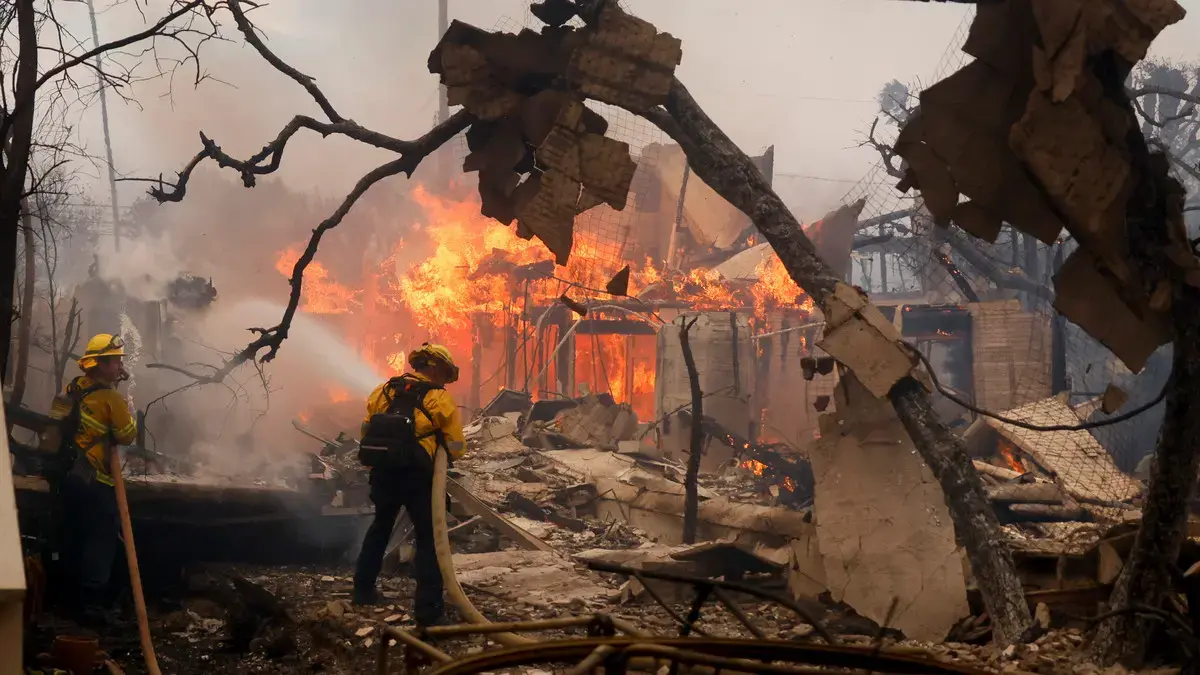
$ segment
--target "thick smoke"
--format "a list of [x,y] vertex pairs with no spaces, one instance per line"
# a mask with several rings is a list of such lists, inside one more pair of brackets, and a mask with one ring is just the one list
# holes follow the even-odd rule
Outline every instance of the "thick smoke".
[[140,301],[158,301],[167,299],[168,284],[179,276],[186,266],[177,254],[168,234],[148,234],[135,239],[122,241],[118,250],[116,242],[109,238],[100,239],[96,249],[96,260],[98,264],[98,274],[101,279],[123,290],[126,296]]
[[[351,314],[317,315],[298,313],[276,359],[260,368],[250,363],[239,368],[222,383],[188,387],[194,380],[170,369],[144,367],[155,360],[204,376],[254,339],[249,327],[273,327],[282,317],[289,292],[290,264],[279,263],[285,250],[305,245],[313,227],[336,207],[336,201],[294,191],[277,181],[267,180],[249,191],[234,177],[210,169],[197,172],[186,200],[175,205],[140,205],[136,210],[137,242],[122,242],[119,253],[105,247],[100,256],[100,277],[124,287],[137,300],[167,300],[167,284],[184,272],[211,278],[219,294],[216,302],[204,310],[190,311],[165,303],[172,323],[159,355],[144,357],[135,372],[137,408],[149,407],[147,444],[165,454],[189,459],[202,479],[219,480],[249,476],[272,479],[294,470],[305,452],[318,451],[320,446],[294,429],[291,423],[315,412],[321,416],[307,423],[328,437],[357,429],[368,393],[389,374],[361,359],[353,339],[357,317]],[[411,230],[420,210],[408,202],[409,184],[398,178],[372,189],[345,221],[323,239],[316,260],[334,278],[357,289],[370,274],[382,272],[382,254],[399,239],[415,239]],[[411,325],[396,325],[396,334],[414,334]],[[407,268],[402,264],[387,269],[401,275]],[[414,255],[425,247],[413,242]],[[411,346],[397,344],[396,352]]]

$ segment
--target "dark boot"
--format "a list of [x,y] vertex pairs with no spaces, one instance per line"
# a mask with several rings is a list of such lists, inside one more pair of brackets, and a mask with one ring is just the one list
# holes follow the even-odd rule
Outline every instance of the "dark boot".
[[104,601],[104,592],[93,589],[82,589],[80,593],[80,604],[76,619],[81,626],[98,630],[115,625],[117,621],[117,615]]
[[353,604],[359,606],[373,606],[381,604],[381,596],[375,588],[360,589],[356,588],[353,597]]

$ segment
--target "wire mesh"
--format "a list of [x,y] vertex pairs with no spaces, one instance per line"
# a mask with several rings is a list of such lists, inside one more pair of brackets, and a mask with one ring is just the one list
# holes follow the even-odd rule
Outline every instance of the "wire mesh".
[[[1132,410],[1157,396],[1169,372],[1169,348],[1158,351],[1141,374],[1132,374],[1105,347],[1057,315],[1053,307],[1053,274],[1076,245],[1070,239],[1047,246],[1006,226],[993,244],[977,239],[956,228],[936,228],[916,191],[901,195],[894,187],[900,177],[898,158],[891,166],[882,159],[845,195],[844,203],[866,200],[860,219],[871,224],[860,235],[891,239],[856,251],[851,280],[880,299],[899,296],[914,304],[966,306],[971,316],[969,363],[939,356],[939,340],[917,340],[942,382],[969,381],[964,397],[977,408],[1033,426],[1075,425],[1112,416],[1100,410],[1099,400],[1110,383],[1130,395],[1120,411]],[[1034,431],[980,416],[947,400],[937,401],[944,417],[980,418],[994,433],[983,434],[997,459],[1007,455],[1056,477],[1070,495],[1080,501],[1124,501],[1136,495],[1139,485],[1128,475],[1153,449],[1162,417],[1162,404],[1134,418],[1091,430],[1065,431]],[[970,57],[961,51],[974,15],[968,12],[930,82],[936,82],[969,63]],[[877,126],[876,141],[887,146],[894,142],[897,126],[885,117]],[[914,95],[921,86],[919,82],[909,87]]]

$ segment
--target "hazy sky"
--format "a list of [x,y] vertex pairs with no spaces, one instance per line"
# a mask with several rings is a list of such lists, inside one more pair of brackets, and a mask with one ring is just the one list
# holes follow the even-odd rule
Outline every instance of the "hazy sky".
[[[876,112],[875,95],[887,80],[930,80],[963,22],[964,8],[952,4],[853,0],[625,0],[630,10],[683,40],[683,61],[677,73],[701,104],[744,150],[754,154],[773,143],[776,147],[777,187],[801,218],[812,219],[834,204],[875,161],[874,152],[857,147]],[[436,0],[279,0],[251,14],[280,56],[318,82],[342,115],[398,137],[415,137],[430,126],[437,108],[436,79],[427,72],[426,59],[437,39]],[[140,86],[136,92],[143,109],[116,102],[111,111],[116,166],[127,175],[172,174],[199,148],[198,131],[203,130],[229,152],[242,158],[261,148],[294,113],[320,114],[304,92],[240,42],[207,45],[203,57],[203,69],[228,84],[210,81],[193,90],[188,74],[178,76],[167,99],[164,81]],[[290,143],[281,176],[290,184],[333,194],[344,192],[365,170],[388,156],[347,141],[307,134]],[[450,16],[483,28],[517,28],[528,20],[526,0],[450,0]],[[1179,60],[1200,58],[1200,0],[1182,0],[1193,16],[1165,32],[1155,53]],[[101,14],[101,41],[139,30],[141,19],[126,5]],[[97,105],[80,119],[93,153],[103,154]],[[167,0],[149,0],[148,18],[161,15]],[[120,188],[127,204],[142,188],[130,183]],[[629,130],[635,134],[650,134],[648,127]]]

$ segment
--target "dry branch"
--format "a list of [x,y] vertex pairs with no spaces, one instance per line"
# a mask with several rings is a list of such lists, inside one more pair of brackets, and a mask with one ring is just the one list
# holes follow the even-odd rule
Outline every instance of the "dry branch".
[[360,178],[335,211],[313,230],[305,249],[294,265],[289,282],[290,288],[289,301],[279,322],[270,328],[249,328],[257,337],[219,366],[211,366],[208,374],[166,364],[150,364],[154,367],[175,371],[201,383],[221,382],[240,365],[257,360],[268,362],[272,360],[287,337],[302,295],[304,271],[315,257],[323,234],[339,225],[356,202],[369,188],[382,179],[402,173],[410,177],[422,160],[469,126],[475,118],[466,111],[460,111],[415,140],[402,140],[363,127],[339,115],[313,79],[300,73],[268,49],[242,9],[242,0],[228,0],[227,4],[244,39],[278,70],[303,86],[330,120],[326,123],[305,115],[297,115],[277,134],[276,138],[248,159],[240,160],[226,153],[213,141],[201,133],[202,148],[177,175],[177,181],[167,184],[159,178],[148,192],[160,203],[182,201],[193,172],[205,159],[213,159],[221,168],[231,168],[239,172],[246,187],[254,187],[257,176],[273,173],[280,167],[287,143],[300,129],[309,129],[325,135],[338,134],[399,154],[398,158],[382,164]]
[[[271,361],[287,336],[302,295],[303,273],[315,257],[322,237],[326,232],[338,226],[360,197],[372,186],[384,178],[403,173],[410,177],[421,161],[468,126],[473,118],[467,113],[459,112],[418,139],[403,142],[408,150],[400,157],[377,167],[360,178],[335,211],[314,229],[304,251],[295,264],[289,281],[290,291],[288,303],[279,323],[269,328],[250,328],[258,337],[210,374],[205,375],[163,364],[156,366],[180,372],[201,382],[220,382],[239,365],[258,359],[264,362]],[[211,144],[188,164],[193,168],[205,157],[210,157],[209,148],[216,148],[215,144]],[[217,162],[223,166],[250,167],[250,163],[233,160],[234,164],[222,164],[218,157]],[[177,187],[181,196],[185,190],[186,178]],[[160,201],[177,201],[164,196]],[[266,354],[258,357],[264,349]]]

